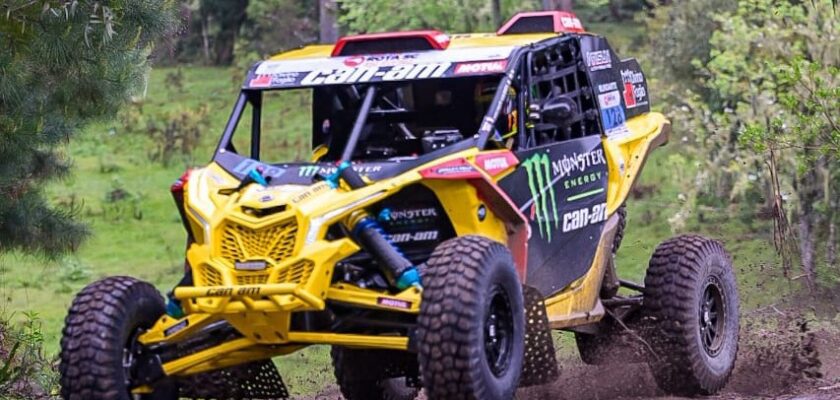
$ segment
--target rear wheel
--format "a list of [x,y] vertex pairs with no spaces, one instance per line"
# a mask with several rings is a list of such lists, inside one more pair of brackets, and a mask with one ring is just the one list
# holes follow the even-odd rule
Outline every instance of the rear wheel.
[[669,393],[683,395],[712,394],[723,388],[731,375],[737,354],[739,333],[739,301],[736,283],[729,256],[719,242],[698,235],[685,235],[673,238],[659,245],[651,258],[645,281],[645,297],[643,311],[646,320],[650,322],[648,338],[656,353],[650,363],[651,369],[660,388]]
[[407,385],[404,366],[398,360],[405,355],[394,351],[351,349],[333,346],[331,352],[336,380],[344,398],[348,400],[413,400],[418,396],[419,389]]
[[168,381],[158,383],[153,393],[135,396],[130,393],[133,377],[136,372],[134,362],[138,349],[137,337],[145,330],[151,327],[164,312],[164,302],[157,290],[150,284],[128,277],[110,277],[89,285],[78,294],[70,307],[62,334],[59,371],[62,397],[66,400],[127,400],[132,399],[161,400],[173,400],[178,398],[177,386]]
[[449,240],[439,245],[428,261],[423,277],[424,288],[418,321],[417,340],[420,366],[424,388],[429,399],[511,399],[517,387],[523,362],[525,321],[522,291],[511,255],[503,245],[485,238],[476,236],[465,236]]

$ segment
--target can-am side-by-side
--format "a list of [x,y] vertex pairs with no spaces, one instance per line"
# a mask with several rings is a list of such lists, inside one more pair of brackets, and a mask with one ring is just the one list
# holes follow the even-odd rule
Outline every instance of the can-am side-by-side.
[[[563,12],[518,13],[495,33],[448,35],[434,30],[346,36],[334,44],[306,46],[255,64],[249,72],[210,164],[186,172],[171,188],[187,237],[185,276],[164,299],[150,284],[125,276],[105,278],[82,289],[71,305],[61,341],[60,372],[61,394],[65,399],[287,398],[289,393],[270,358],[291,354],[310,345],[329,345],[340,391],[348,399],[414,399],[422,388],[429,399],[512,399],[517,387],[551,382],[557,374],[551,330],[574,331],[582,360],[593,365],[617,360],[649,365],[660,387],[668,393],[687,395],[715,393],[727,383],[737,353],[740,306],[730,258],[718,241],[687,234],[666,240],[653,251],[644,284],[621,279],[615,258],[626,224],[624,203],[650,152],[667,141],[670,125],[664,116],[652,111],[647,81],[636,59],[620,59],[603,37],[585,32],[576,16]],[[312,152],[300,161],[283,160],[286,142],[306,139]],[[294,106],[294,115],[277,111]]]

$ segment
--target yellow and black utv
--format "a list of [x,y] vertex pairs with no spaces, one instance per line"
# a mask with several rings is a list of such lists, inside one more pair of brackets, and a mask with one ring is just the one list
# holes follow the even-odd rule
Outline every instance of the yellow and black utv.
[[[623,353],[614,346],[628,325],[646,345],[621,360],[648,363],[662,389],[673,394],[714,393],[726,384],[736,357],[739,329],[739,301],[729,256],[717,241],[698,236],[676,236],[655,248],[644,285],[618,279],[613,257],[625,227],[623,205],[650,151],[666,142],[670,125],[663,115],[651,111],[646,79],[636,60],[619,58],[603,37],[584,32],[576,16],[561,12],[519,13],[495,33],[447,35],[433,30],[348,36],[331,45],[307,46],[258,63],[250,70],[210,165],[186,172],[171,188],[187,232],[186,274],[165,301],[152,285],[127,277],[109,277],[86,287],[73,301],[61,339],[60,380],[64,399],[285,398],[288,393],[271,359],[316,344],[330,344],[338,386],[347,399],[414,399],[422,387],[429,399],[511,399],[517,387],[549,382],[558,374],[550,330],[573,330],[584,362],[605,363]],[[303,134],[312,143],[311,159],[302,163],[274,159],[284,143]],[[276,109],[293,106],[312,117],[310,132],[285,130]]]

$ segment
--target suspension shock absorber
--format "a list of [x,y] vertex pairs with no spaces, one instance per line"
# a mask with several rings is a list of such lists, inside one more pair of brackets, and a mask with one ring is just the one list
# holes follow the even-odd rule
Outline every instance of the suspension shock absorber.
[[394,243],[387,239],[383,230],[377,221],[363,210],[359,210],[351,215],[348,219],[348,226],[353,237],[360,245],[364,249],[373,256],[391,284],[401,290],[413,286],[420,286],[420,277],[417,269],[405,256]]
[[[405,289],[413,285],[420,286],[420,278],[418,270],[392,242],[387,239],[380,225],[364,211],[360,210],[352,214],[348,220],[346,225],[355,241],[372,256],[380,267],[391,285],[401,289]],[[335,172],[326,178],[327,183],[334,188],[341,187],[341,180],[352,190],[359,189],[368,185],[351,165],[351,160],[359,140],[363,128],[377,92],[376,86],[369,86],[366,91],[358,114]]]

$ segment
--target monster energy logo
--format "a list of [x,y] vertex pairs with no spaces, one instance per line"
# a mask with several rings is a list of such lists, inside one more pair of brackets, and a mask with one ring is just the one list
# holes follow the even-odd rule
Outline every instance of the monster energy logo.
[[557,204],[553,184],[551,181],[551,163],[549,157],[544,153],[534,155],[522,163],[526,170],[528,177],[528,185],[531,193],[533,204],[532,206],[538,223],[540,236],[550,242],[552,239],[552,228],[550,222],[552,216],[554,221],[554,229],[559,229],[560,218],[558,217]]

